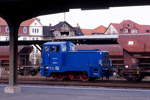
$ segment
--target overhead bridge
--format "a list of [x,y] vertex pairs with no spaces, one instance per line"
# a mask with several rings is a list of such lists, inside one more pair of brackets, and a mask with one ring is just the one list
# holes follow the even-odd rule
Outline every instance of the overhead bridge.
[[[93,35],[91,36],[82,36],[68,37],[58,38],[51,40],[26,40],[18,41],[18,45],[38,45],[42,46],[43,44],[43,43],[47,42],[58,41],[70,41],[76,44],[117,44],[117,40],[119,35]],[[0,46],[9,45],[9,41],[0,41]]]
[[65,37],[60,39],[56,39],[53,41],[70,41],[76,44],[118,44],[117,41],[119,35],[89,35],[87,36],[82,36],[68,37],[67,38]]

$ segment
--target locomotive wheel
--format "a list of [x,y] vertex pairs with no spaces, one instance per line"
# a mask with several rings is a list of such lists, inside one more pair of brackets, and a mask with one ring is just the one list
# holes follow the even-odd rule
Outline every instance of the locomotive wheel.
[[89,81],[89,79],[90,79],[86,73],[84,73],[79,76],[80,80],[84,82]]
[[63,81],[65,77],[63,76],[65,75],[60,75],[62,74],[58,75],[55,77],[57,81]]
[[69,74],[71,75],[68,76],[70,80],[73,80],[74,79],[74,75]]

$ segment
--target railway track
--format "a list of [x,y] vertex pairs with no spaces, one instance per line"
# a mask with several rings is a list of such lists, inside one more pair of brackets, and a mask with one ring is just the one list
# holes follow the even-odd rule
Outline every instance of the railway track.
[[[46,78],[44,77],[43,79],[42,77],[38,78],[24,77],[22,77],[18,79],[18,83],[21,84],[39,85],[53,85],[58,86],[56,85],[61,86],[85,86],[100,87],[104,87],[119,88],[131,88],[146,89],[150,89],[150,81],[143,81],[140,83],[135,83],[129,82],[131,83],[124,81],[126,80],[97,80],[93,82],[82,82],[78,80],[72,81],[55,81],[54,79]],[[4,77],[6,78],[0,78],[0,84],[8,84],[8,78]]]

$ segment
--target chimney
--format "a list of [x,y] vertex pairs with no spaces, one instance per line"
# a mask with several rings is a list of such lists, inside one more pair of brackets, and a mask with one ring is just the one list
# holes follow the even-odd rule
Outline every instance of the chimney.
[[51,23],[49,23],[50,28],[51,27]]
[[79,24],[77,22],[77,28],[80,28]]

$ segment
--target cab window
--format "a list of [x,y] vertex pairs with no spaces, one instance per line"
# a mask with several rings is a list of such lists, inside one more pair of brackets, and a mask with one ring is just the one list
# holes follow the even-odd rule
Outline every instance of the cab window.
[[49,52],[49,47],[47,46],[45,46],[45,52]]
[[51,46],[51,52],[59,52],[60,49],[59,46]]
[[71,51],[75,51],[75,46],[72,44],[70,45]]
[[63,45],[62,48],[63,53],[65,51],[67,51],[67,49],[66,45]]

